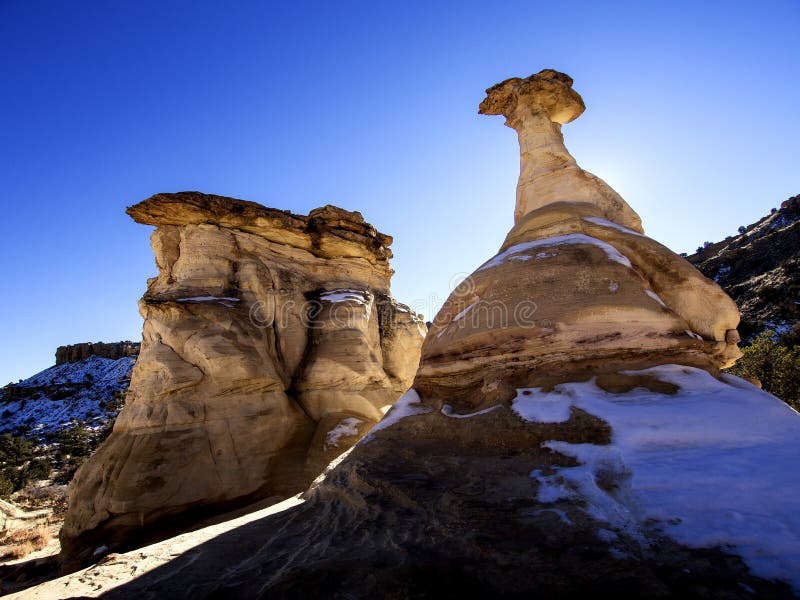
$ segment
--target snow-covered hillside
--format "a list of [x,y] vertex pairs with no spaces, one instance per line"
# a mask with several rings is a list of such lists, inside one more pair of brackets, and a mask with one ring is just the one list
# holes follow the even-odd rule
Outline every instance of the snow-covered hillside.
[[91,356],[78,362],[58,365],[45,370],[24,381],[4,387],[0,392],[0,432],[38,438],[67,427],[73,419],[83,421],[88,428],[103,428],[117,414],[113,408],[118,394],[128,388],[135,357],[125,357],[115,360],[95,356]]

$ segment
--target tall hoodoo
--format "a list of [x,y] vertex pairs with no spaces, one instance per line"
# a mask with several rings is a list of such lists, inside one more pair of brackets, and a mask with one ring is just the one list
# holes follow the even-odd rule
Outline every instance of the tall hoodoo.
[[151,239],[159,272],[149,283],[139,306],[144,322],[141,352],[133,373],[127,402],[109,438],[76,474],[70,489],[70,504],[61,536],[63,550],[67,556],[83,556],[100,546],[131,545],[191,527],[205,517],[263,499],[285,497],[302,491],[334,457],[346,450],[372,427],[412,382],[425,330],[422,318],[389,297],[391,237],[375,231],[358,213],[327,206],[302,216],[231,198],[189,192],[157,195],[128,209],[128,214],[139,223],[156,226]]
[[546,69],[525,79],[510,78],[488,89],[486,99],[480,104],[479,113],[489,115],[504,115],[507,119],[505,124],[517,131],[520,145],[520,167],[515,214],[515,223],[530,212],[553,203],[565,201],[592,204],[607,219],[641,233],[641,220],[629,205],[604,181],[579,167],[564,145],[561,125],[577,119],[585,110],[584,102],[578,93],[572,89],[573,80],[565,74],[550,69]]
[[627,365],[675,362],[697,366],[715,372],[738,358],[738,308],[722,289],[669,249],[642,234],[639,217],[608,184],[581,169],[565,148],[559,126],[581,115],[585,107],[568,76],[550,69],[525,79],[511,78],[488,89],[480,108],[483,114],[503,114],[520,135],[521,165],[514,225],[497,255],[479,268],[453,292],[436,318],[423,347],[423,361],[414,386],[427,392],[475,395],[470,389],[493,390],[491,397],[508,396],[518,384],[533,384],[541,378],[569,380],[578,374],[589,375],[600,370],[612,372]]

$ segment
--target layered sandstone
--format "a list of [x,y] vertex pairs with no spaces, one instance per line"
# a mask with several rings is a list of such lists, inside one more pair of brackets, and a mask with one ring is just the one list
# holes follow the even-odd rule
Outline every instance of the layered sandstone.
[[158,195],[129,208],[127,213],[139,223],[157,227],[150,238],[158,269],[139,305],[144,324],[141,352],[133,373],[126,404],[109,438],[77,473],[70,487],[70,504],[61,538],[66,556],[85,555],[100,546],[129,545],[192,526],[205,516],[263,499],[285,497],[303,490],[328,462],[365,434],[412,382],[425,329],[422,318],[390,298],[390,237],[378,232],[359,215],[329,205],[302,216],[235,199],[190,192]]

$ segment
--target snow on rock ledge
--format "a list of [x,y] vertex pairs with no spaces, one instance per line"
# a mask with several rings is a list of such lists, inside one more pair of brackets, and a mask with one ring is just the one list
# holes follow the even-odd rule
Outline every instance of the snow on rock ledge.
[[[610,528],[646,539],[646,530],[657,528],[681,543],[695,548],[721,546],[741,556],[757,576],[788,581],[800,592],[800,478],[796,477],[800,416],[783,402],[736,377],[726,375],[722,382],[700,369],[675,365],[664,365],[626,374],[651,376],[679,387],[675,394],[667,395],[640,388],[621,394],[608,393],[591,382],[560,384],[547,393],[539,389],[522,389],[513,403],[513,410],[529,422],[567,422],[574,407],[607,421],[612,429],[611,445],[603,446],[552,441],[542,445],[576,459],[581,464],[545,475],[537,471],[532,474],[539,482],[539,500],[548,503],[567,498],[583,500],[592,516],[608,523]],[[598,487],[597,480],[611,472],[626,484],[610,493]]]

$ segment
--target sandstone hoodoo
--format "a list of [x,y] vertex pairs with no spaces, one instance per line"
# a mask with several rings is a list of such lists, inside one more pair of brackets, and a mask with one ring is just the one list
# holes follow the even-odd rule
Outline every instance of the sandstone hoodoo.
[[126,404],[109,438],[77,473],[70,489],[70,505],[60,540],[67,557],[89,556],[100,546],[132,545],[195,525],[204,517],[260,500],[283,498],[303,490],[326,464],[366,433],[413,381],[425,332],[423,318],[390,297],[390,237],[378,232],[359,215],[329,205],[302,216],[235,199],[190,192],[158,195],[129,208],[127,213],[138,222],[157,227],[150,238],[158,269],[139,305],[144,324],[141,351],[133,373]]
[[789,598],[800,590],[800,481],[796,476],[796,447],[800,434],[800,416],[778,399],[718,370],[738,358],[738,311],[728,296],[675,253],[643,235],[639,218],[605,182],[579,168],[564,146],[559,128],[585,109],[568,76],[547,69],[526,79],[510,79],[489,89],[480,111],[505,115],[521,142],[521,173],[514,226],[499,250],[456,289],[434,320],[423,345],[422,360],[413,385],[384,418],[303,495],[303,503],[228,531],[182,553],[180,557],[104,596],[108,598],[206,597],[333,598],[589,598]]

